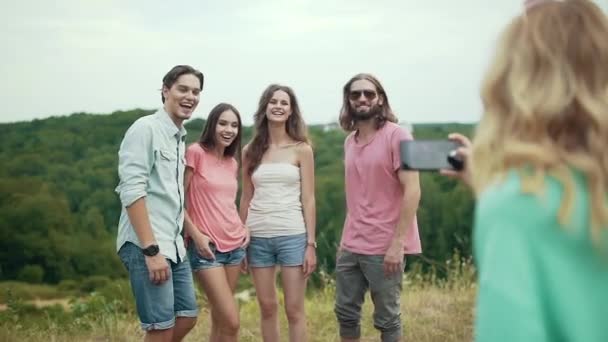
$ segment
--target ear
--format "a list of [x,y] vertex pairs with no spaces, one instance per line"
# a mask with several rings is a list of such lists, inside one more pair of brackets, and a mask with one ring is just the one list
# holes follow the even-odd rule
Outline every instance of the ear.
[[383,106],[384,102],[384,95],[380,94],[378,97],[378,104],[379,106]]
[[170,90],[171,89],[167,88],[164,84],[162,88],[162,93],[165,99],[165,101],[168,97],[168,95]]

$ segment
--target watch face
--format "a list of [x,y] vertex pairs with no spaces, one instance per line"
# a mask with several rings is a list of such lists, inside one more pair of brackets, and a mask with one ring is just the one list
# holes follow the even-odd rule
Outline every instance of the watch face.
[[142,250],[144,255],[149,256],[155,256],[159,251],[159,246],[157,245],[151,245]]

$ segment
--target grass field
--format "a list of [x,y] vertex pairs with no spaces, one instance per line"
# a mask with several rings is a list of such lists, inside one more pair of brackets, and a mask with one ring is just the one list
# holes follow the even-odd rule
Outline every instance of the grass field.
[[[31,341],[35,342],[74,341],[141,341],[143,336],[134,311],[129,287],[126,280],[119,280],[93,293],[82,297],[62,298],[52,298],[51,294],[60,295],[49,288],[35,287],[28,290],[27,285],[21,286],[19,293],[26,294],[26,300],[4,293],[4,307],[0,309],[0,341]],[[408,273],[404,279],[404,288],[402,298],[402,311],[405,341],[472,341],[473,310],[475,293],[474,270],[468,263],[449,264],[447,277],[440,279],[428,274]],[[334,286],[329,280],[321,290],[311,290],[306,300],[308,341],[338,341],[336,320],[333,312]],[[240,303],[241,320],[240,341],[261,341],[259,330],[259,315],[255,296]],[[204,296],[198,295],[201,312],[196,328],[187,336],[186,341],[208,341],[209,318]],[[379,333],[374,330],[372,322],[372,305],[368,296],[365,303],[362,325],[363,341],[379,341]],[[281,329],[283,341],[287,335],[287,323],[281,310]],[[44,299],[33,299],[31,292],[38,290],[44,295]],[[7,292],[6,286],[0,283],[0,291]],[[13,288],[19,284],[11,283]]]

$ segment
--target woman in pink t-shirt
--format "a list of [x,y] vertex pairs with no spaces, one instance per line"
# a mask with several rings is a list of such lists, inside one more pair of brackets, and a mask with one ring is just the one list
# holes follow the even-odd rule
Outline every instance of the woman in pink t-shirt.
[[221,103],[211,110],[204,129],[198,142],[188,146],[186,153],[186,169],[184,178],[186,193],[186,211],[185,227],[188,245],[188,256],[192,268],[211,305],[211,341],[236,341],[238,336],[239,322],[239,311],[233,296],[237,283],[241,264],[245,257],[245,247],[249,241],[249,235],[238,214],[235,201],[238,187],[238,164],[237,160],[240,149],[242,124],[239,113],[231,104]]

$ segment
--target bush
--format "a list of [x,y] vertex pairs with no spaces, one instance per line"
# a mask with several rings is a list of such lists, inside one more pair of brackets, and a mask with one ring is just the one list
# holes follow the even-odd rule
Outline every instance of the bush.
[[39,265],[25,265],[19,272],[17,278],[18,280],[34,284],[38,284],[41,283],[44,277],[44,272],[43,268]]
[[111,283],[111,281],[108,277],[102,276],[90,276],[92,277],[85,278],[80,285],[80,291],[84,293],[90,293],[106,286]]
[[22,300],[27,300],[40,299],[44,300],[49,299],[63,298],[64,294],[58,292],[57,287],[43,284],[31,284],[22,282],[10,281],[3,282],[0,282],[0,303],[7,303],[10,296]]
[[79,285],[75,280],[69,279],[65,279],[67,280],[62,280],[58,285],[57,287],[60,292],[65,293],[71,293],[79,290]]
[[110,301],[116,301],[115,307],[117,311],[135,313],[135,301],[132,293],[130,284],[128,279],[117,279],[112,281],[104,287],[96,289],[96,291],[99,295],[105,298]]

